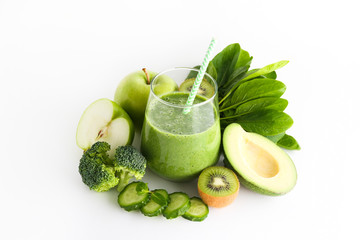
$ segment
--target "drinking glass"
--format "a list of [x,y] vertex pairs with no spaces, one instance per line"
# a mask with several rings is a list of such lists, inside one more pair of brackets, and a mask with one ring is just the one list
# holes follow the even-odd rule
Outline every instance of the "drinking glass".
[[[199,70],[190,68],[174,68],[160,73],[154,77],[151,83],[150,92],[145,114],[141,137],[141,151],[147,160],[147,166],[156,174],[166,179],[177,182],[188,181],[193,179],[198,176],[203,169],[209,166],[214,165],[218,162],[221,137],[216,81],[208,74],[205,75],[195,100],[188,113],[184,114],[185,105],[194,81]],[[179,87],[176,91],[167,92],[169,84],[173,79]]]

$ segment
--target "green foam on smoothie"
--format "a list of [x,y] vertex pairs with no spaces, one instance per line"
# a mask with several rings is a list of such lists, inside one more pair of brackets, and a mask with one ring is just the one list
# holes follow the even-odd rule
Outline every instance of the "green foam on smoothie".
[[[203,132],[210,128],[214,123],[216,118],[215,115],[216,113],[213,104],[206,104],[198,106],[193,106],[188,114],[182,114],[184,108],[171,106],[165,103],[158,101],[154,101],[150,104],[147,118],[155,127],[167,132],[174,134],[186,135],[187,134],[193,134]],[[161,96],[161,99],[171,104],[179,106],[185,106],[189,93],[177,92],[179,93],[172,93]],[[208,100],[204,97],[197,95],[194,101],[194,105]]]

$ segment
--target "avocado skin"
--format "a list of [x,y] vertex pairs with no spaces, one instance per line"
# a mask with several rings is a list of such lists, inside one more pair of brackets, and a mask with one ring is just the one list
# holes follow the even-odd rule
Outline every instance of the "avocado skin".
[[262,188],[260,188],[248,181],[243,178],[232,166],[225,155],[224,153],[224,161],[223,159],[224,166],[234,171],[238,177],[240,184],[250,190],[264,195],[273,196],[280,196],[284,194],[285,193],[278,193],[266,190]]

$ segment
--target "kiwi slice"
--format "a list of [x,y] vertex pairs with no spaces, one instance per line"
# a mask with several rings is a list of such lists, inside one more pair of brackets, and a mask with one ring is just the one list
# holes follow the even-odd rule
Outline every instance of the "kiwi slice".
[[238,194],[240,186],[238,179],[235,173],[231,170],[227,168],[220,166],[213,166],[207,168],[203,170],[199,177],[198,182],[198,189],[200,196],[205,203],[209,206],[218,208],[227,206],[233,202]]
[[[200,85],[198,92],[198,94],[207,97],[205,98],[209,98],[213,96],[215,92],[215,91],[214,87],[206,80],[204,78],[202,82]],[[186,80],[180,85],[179,90],[181,92],[190,92],[194,83],[195,79],[196,78],[190,78]]]

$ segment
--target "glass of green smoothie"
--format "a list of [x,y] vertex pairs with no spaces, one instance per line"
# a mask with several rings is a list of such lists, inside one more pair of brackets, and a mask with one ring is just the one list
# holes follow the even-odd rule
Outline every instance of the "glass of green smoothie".
[[[221,138],[216,81],[209,74],[205,74],[200,88],[189,113],[184,114],[184,108],[188,108],[185,104],[199,70],[190,68],[175,68],[160,73],[154,77],[151,83],[151,88],[147,105],[141,138],[141,151],[147,160],[147,166],[158,175],[166,179],[177,182],[188,181],[197,177],[203,169],[209,166],[214,165],[218,162]],[[172,78],[179,86],[178,91],[168,92],[164,93],[163,79],[168,77]]]

